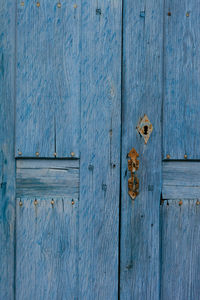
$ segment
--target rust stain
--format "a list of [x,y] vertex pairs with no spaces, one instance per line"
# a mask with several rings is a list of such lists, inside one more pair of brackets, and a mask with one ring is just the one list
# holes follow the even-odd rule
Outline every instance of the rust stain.
[[139,179],[138,179],[136,174],[135,173],[139,168],[139,161],[138,159],[139,155],[135,149],[134,148],[129,152],[128,157],[130,158],[128,161],[128,169],[131,173],[131,177],[128,180],[128,190],[129,196],[130,196],[133,201],[139,193]]

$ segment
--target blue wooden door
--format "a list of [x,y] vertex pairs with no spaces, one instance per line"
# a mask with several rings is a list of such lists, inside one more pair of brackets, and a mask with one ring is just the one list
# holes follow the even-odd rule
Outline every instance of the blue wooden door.
[[200,130],[198,118],[200,112],[199,95],[200,88],[199,77],[200,59],[199,0],[143,0],[61,1],[39,0],[0,0],[0,95],[1,99],[0,120],[0,236],[0,300],[77,300],[110,299],[151,300],[200,300],[200,254],[200,224],[199,220],[200,192]]

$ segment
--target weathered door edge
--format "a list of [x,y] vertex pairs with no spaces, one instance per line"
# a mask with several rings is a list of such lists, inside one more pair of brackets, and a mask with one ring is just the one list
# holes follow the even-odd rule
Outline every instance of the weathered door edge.
[[1,238],[0,247],[0,263],[1,267],[0,288],[0,299],[14,299],[15,288],[14,271],[15,273],[14,260],[15,234],[15,170],[14,147],[14,133],[15,99],[15,23],[16,3],[12,0],[2,0],[0,3],[0,66],[0,99],[1,103],[0,116],[1,123],[0,130],[0,199],[0,234]]

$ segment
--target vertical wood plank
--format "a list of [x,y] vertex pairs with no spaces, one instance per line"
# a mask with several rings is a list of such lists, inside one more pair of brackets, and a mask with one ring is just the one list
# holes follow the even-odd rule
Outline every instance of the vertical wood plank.
[[[16,233],[16,299],[24,300],[31,299],[43,300],[46,299],[51,300],[60,299],[65,300],[74,299],[78,299],[78,249],[77,245],[78,239],[78,199],[74,199],[74,206],[69,199],[54,199],[54,205],[51,204],[51,198],[47,199],[37,199],[37,205],[34,204],[35,198],[22,198],[17,200]],[[18,205],[21,199],[22,206]]]
[[57,153],[57,157],[70,157],[72,153],[74,157],[79,157],[80,137],[80,56],[80,33],[81,29],[80,26],[81,0],[73,1],[75,0],[70,0],[66,1],[61,1],[61,8],[55,10],[54,21],[54,60],[55,68],[54,72],[55,88],[55,121],[56,143],[55,148]]
[[[161,188],[161,118],[162,96],[162,47],[163,35],[162,31],[163,21],[163,1],[153,0],[134,1],[130,0],[125,0],[123,11],[123,95],[122,118],[122,163],[121,178],[122,182],[121,199],[121,244],[120,267],[120,299],[155,300],[159,300],[159,211]],[[128,194],[128,182],[129,174],[127,171],[127,154],[134,147],[139,154],[140,167],[137,173],[139,180],[139,194],[133,202]],[[147,144],[144,144],[144,140],[135,129],[140,119],[146,113],[153,126],[153,131]]]
[[0,238],[0,299],[14,299],[14,231],[15,209],[15,172],[14,149],[14,74],[15,33],[15,1],[9,0],[2,0],[0,3],[0,118],[1,122],[0,129]]
[[164,49],[165,53],[165,72],[164,76],[165,80],[164,98],[163,141],[163,154],[165,159],[168,154],[173,159],[184,159],[185,153],[188,159],[200,159],[200,154],[199,150],[200,144],[200,127],[198,127],[200,110],[200,101],[198,100],[200,95],[200,86],[199,82],[200,74],[200,54],[199,50],[200,46],[200,0],[165,0],[165,45]]
[[76,8],[73,0],[63,3],[53,2],[49,0],[40,0],[40,5],[36,5],[37,1],[25,1],[22,7],[21,1],[17,1],[17,85],[16,108],[16,156],[27,157],[35,157],[37,151],[40,157],[54,157],[55,153],[59,157],[70,157],[72,152],[74,152],[74,157],[79,157],[80,127],[80,61],[79,57],[80,45],[79,35],[80,27],[80,9],[79,0]]
[[50,0],[44,1],[38,1],[41,6],[36,6],[36,1],[25,1],[23,6],[21,6],[21,1],[17,0],[17,36],[16,59],[16,156],[20,156],[20,151],[24,157],[30,156],[35,157],[37,151],[41,157],[53,157],[54,151],[54,131],[55,133],[54,124],[54,90],[55,88],[53,78],[54,67],[52,57],[52,50],[54,46],[53,27],[53,8]]
[[169,200],[164,202],[161,207],[162,221],[162,270],[161,293],[161,300],[175,299],[179,300],[200,299],[199,271],[200,269],[200,223],[199,224],[200,216],[200,206],[196,204],[197,200],[183,200],[181,206],[179,206],[179,200]]
[[120,119],[121,109],[121,1],[111,0],[96,1],[82,0],[82,55],[81,78],[81,128],[82,132],[81,143],[80,176],[80,218],[79,245],[80,249],[79,276],[80,289],[79,294],[79,299],[117,299],[118,295],[118,245],[119,223],[119,198],[120,176],[120,133],[121,123]]

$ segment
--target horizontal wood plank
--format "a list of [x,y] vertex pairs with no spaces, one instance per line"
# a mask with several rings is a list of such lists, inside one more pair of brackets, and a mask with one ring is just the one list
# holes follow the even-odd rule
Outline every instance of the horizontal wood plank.
[[73,198],[78,197],[79,189],[79,160],[57,160],[29,159],[21,160],[17,160],[16,183],[16,191],[17,197],[21,197],[28,196],[36,197],[43,196],[41,197],[50,196],[52,197],[57,196],[65,196]]
[[164,161],[163,164],[163,178],[162,195],[163,199],[193,199],[200,198],[200,162],[194,161]]

